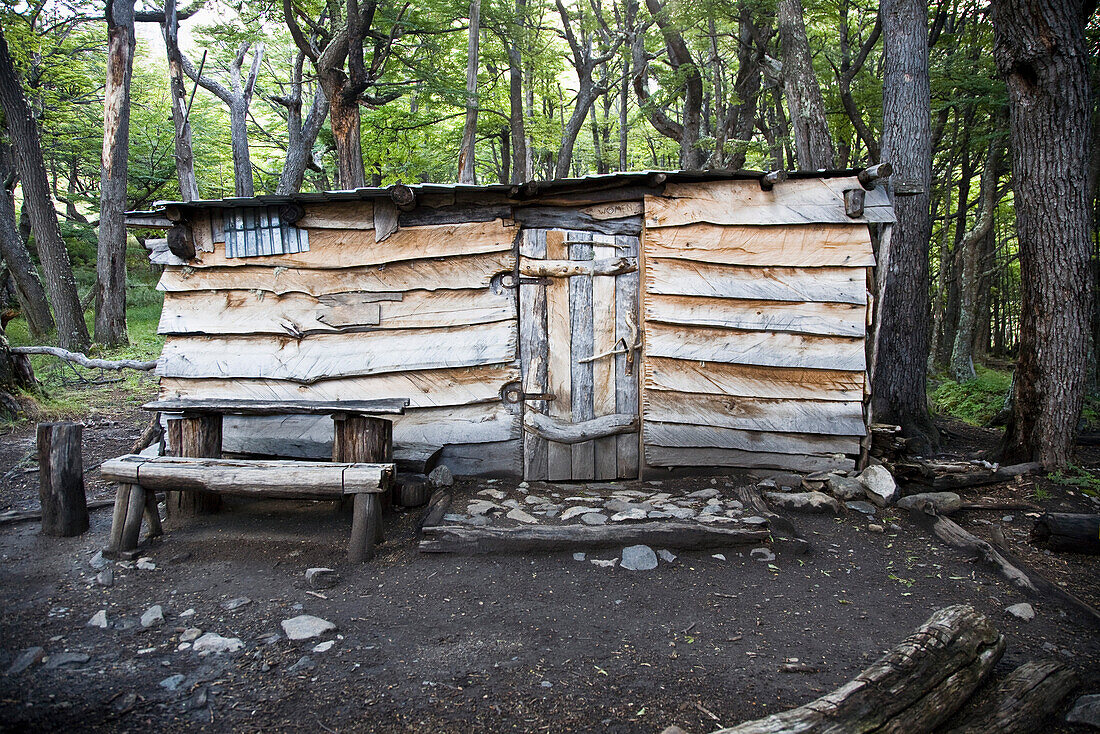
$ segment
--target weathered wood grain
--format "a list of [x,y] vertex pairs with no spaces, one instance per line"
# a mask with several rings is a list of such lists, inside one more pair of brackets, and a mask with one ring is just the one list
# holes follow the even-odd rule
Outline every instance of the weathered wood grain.
[[524,428],[549,441],[571,445],[602,440],[624,433],[636,433],[638,429],[638,417],[634,414],[608,414],[580,422],[563,423],[533,410],[527,410],[524,415]]
[[440,257],[446,257],[511,250],[515,229],[504,226],[502,219],[489,222],[402,228],[390,235],[384,247],[375,242],[375,231],[325,229],[309,230],[310,251],[294,254],[238,258],[225,258],[224,248],[218,248],[212,253],[201,253],[201,259],[190,264],[194,267],[230,267],[262,265],[307,268],[346,268]]
[[529,206],[514,209],[515,220],[530,228],[559,228],[574,231],[584,231],[612,235],[637,235],[641,233],[643,224],[641,215],[628,216],[620,218],[607,218],[605,211],[597,210],[595,215],[584,210],[567,207],[537,206]]
[[776,368],[674,359],[648,356],[645,365],[645,382],[647,390],[670,390],[682,392],[749,397],[831,401],[856,401],[862,399],[865,375],[861,372],[817,369]]
[[[571,369],[572,323],[570,311],[570,279],[554,279],[546,287],[547,315],[548,386],[555,399],[548,402],[547,411],[550,416],[562,421],[573,421],[573,405],[571,387],[572,374]],[[569,480],[572,476],[572,452],[569,446],[550,442],[547,447],[548,463],[548,480]],[[546,258],[558,260],[569,259],[568,247],[565,243],[565,232],[554,230],[545,233]]]
[[[593,366],[590,360],[594,356],[593,343],[593,278],[570,278],[569,285],[570,315],[572,320],[571,339],[571,378],[572,422],[581,423],[591,420],[595,417],[594,408]],[[572,480],[595,479],[595,446],[590,442],[572,443]],[[593,257],[592,235],[588,233],[572,232],[567,235],[571,259],[577,261],[591,261]]]
[[160,385],[160,398],[169,399],[309,400],[321,402],[347,400],[370,400],[396,396],[408,397],[412,408],[453,406],[498,401],[502,386],[519,378],[519,371],[512,365],[491,365],[480,367],[413,371],[320,381],[309,385],[289,381],[262,379],[176,378],[162,377]]
[[[548,364],[547,310],[546,285],[539,283],[522,283],[518,290],[519,303],[520,353],[524,391],[533,395],[549,392],[547,372]],[[546,480],[548,476],[547,461],[547,441],[536,434],[525,430],[523,440],[523,476],[530,480]],[[519,251],[521,258],[543,258],[546,253],[546,232],[542,230],[527,230],[521,239]],[[524,402],[524,411],[529,408],[545,412],[547,408],[545,401]]]
[[596,259],[584,261],[568,260],[535,260],[527,258],[520,258],[520,275],[534,277],[613,276],[638,270],[636,258],[622,258],[614,257],[614,251],[604,248],[604,252]]
[[330,228],[341,229],[374,230],[374,212],[373,201],[360,201],[358,202],[339,202],[308,204],[304,206],[305,213],[303,217],[295,223],[296,227],[311,229],[323,229]]
[[648,294],[658,294],[801,302],[831,302],[863,305],[867,303],[866,274],[864,268],[823,268],[811,269],[787,267],[770,267],[764,268],[720,265],[664,258],[647,258],[646,289]]
[[861,436],[867,433],[860,401],[829,401],[772,399],[658,390],[648,390],[645,395],[645,420],[675,423],[687,423],[748,430],[809,433],[831,435]]
[[247,264],[230,268],[204,268],[196,270],[181,268],[166,268],[157,286],[158,290],[171,293],[205,290],[226,290],[237,289],[263,291],[278,294],[297,292],[316,296],[348,292],[392,293],[412,290],[479,289],[488,288],[494,275],[514,269],[514,256],[509,252],[492,253],[410,261],[380,266],[351,267],[340,269],[312,269],[269,265],[259,266]]
[[273,336],[205,337],[168,337],[156,371],[159,376],[169,377],[269,378],[312,384],[325,379],[427,369],[436,369],[507,363],[516,356],[516,327],[511,321],[443,329],[398,330],[343,334],[320,334],[300,340]]
[[444,448],[442,463],[448,466],[455,476],[507,477],[518,478],[523,476],[523,442],[518,439],[499,442],[449,445]]
[[812,268],[817,267],[871,267],[876,263],[867,225],[841,224],[794,225],[781,227],[761,226],[724,226],[693,222],[682,226],[646,229],[645,248],[648,256],[674,258],[718,264],[747,266]]
[[667,447],[645,444],[645,456],[647,464],[654,467],[730,467],[750,469],[773,469],[805,472],[851,470],[855,468],[855,460],[846,457],[776,454],[753,451],[748,452],[730,449]]
[[851,337],[863,337],[866,329],[865,306],[841,303],[793,303],[787,302],[661,295],[647,293],[645,308],[647,320],[689,326],[702,326],[760,331],[775,331]]
[[866,193],[863,217],[850,218],[845,211],[843,190],[862,187],[855,177],[839,178],[790,180],[776,185],[769,191],[763,191],[757,181],[722,181],[667,184],[662,196],[646,196],[645,201],[645,222],[647,229],[701,222],[725,225],[753,224],[782,225],[812,223],[894,222],[893,212],[884,187]]
[[[593,356],[601,355],[592,362],[593,386],[593,411],[595,416],[604,416],[616,413],[616,361],[613,353],[616,348],[616,277],[594,277],[592,281],[593,325]],[[618,439],[616,434],[594,440],[594,478],[598,480],[612,480],[618,478],[618,464],[617,453]],[[594,238],[593,253],[593,263],[609,258],[615,253],[614,239],[598,235]],[[632,411],[629,415],[637,425],[636,415]]]
[[276,334],[293,336],[356,330],[448,327],[496,322],[515,318],[515,304],[512,298],[485,290],[412,291],[404,293],[339,293],[315,297],[300,293],[277,294],[240,290],[175,293],[166,297],[158,330],[159,334]]
[[734,449],[741,451],[783,454],[858,454],[860,447],[858,437],[800,433],[783,433],[725,428],[708,425],[697,425],[657,422],[646,413],[642,435],[647,445],[670,447]]
[[646,349],[648,355],[698,361],[778,367],[808,368],[862,372],[866,366],[862,339],[769,332],[742,331],[696,327],[685,329],[678,326],[646,322]]
[[141,409],[161,413],[256,415],[334,415],[348,413],[378,415],[401,415],[408,404],[408,399],[394,397],[372,400],[346,400],[326,402],[299,400],[281,401],[212,399],[208,397],[196,399],[163,399],[144,404]]
[[[639,272],[618,275],[615,280],[615,298],[616,304],[615,339],[630,347],[636,347],[635,351],[614,356],[616,380],[615,412],[638,414],[640,410],[639,391],[639,376],[642,370],[641,336],[639,306]],[[633,433],[620,435],[616,438],[617,448],[618,478],[637,478],[639,474],[639,456],[640,434]],[[616,248],[621,256],[639,258],[639,238],[621,235],[615,238]]]

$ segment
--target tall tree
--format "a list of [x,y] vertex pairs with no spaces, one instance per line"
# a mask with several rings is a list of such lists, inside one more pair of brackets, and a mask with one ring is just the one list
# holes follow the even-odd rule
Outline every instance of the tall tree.
[[[835,151],[827,122],[824,102],[818,80],[814,70],[805,25],[801,0],[778,0],[777,21],[779,33],[783,86],[790,114],[799,168],[809,170],[835,168]],[[915,24],[915,19],[909,21]]]
[[[264,53],[263,43],[253,44],[247,41],[241,43],[236,54],[228,66],[229,86],[224,85],[208,75],[200,74],[189,59],[181,53],[179,57],[184,71],[190,79],[214,94],[227,105],[230,115],[230,132],[233,157],[235,197],[250,197],[254,195],[254,184],[248,137],[248,116],[252,98]],[[252,64],[246,76],[242,77],[244,65],[250,48],[253,52]]]
[[471,0],[469,14],[466,86],[466,110],[463,134],[459,156],[459,183],[472,184],[476,182],[474,169],[478,111],[478,97],[477,92],[479,57],[480,19],[481,0]]
[[298,193],[301,189],[306,169],[312,164],[314,145],[328,115],[329,102],[320,86],[315,84],[312,101],[309,111],[303,120],[302,114],[304,81],[303,74],[305,55],[298,52],[290,84],[289,95],[273,96],[271,100],[286,110],[287,133],[285,162],[275,193],[280,194]]
[[91,342],[84,322],[68,252],[62,239],[50,191],[37,129],[23,93],[22,85],[7,46],[4,30],[0,26],[0,105],[4,110],[8,131],[15,149],[24,200],[53,306],[60,346],[75,351],[84,351]]
[[17,178],[11,147],[7,142],[0,142],[0,258],[6,263],[15,285],[16,295],[27,322],[29,334],[35,338],[42,338],[48,335],[55,327],[45,292],[39,279],[29,252],[18,232],[14,203],[14,194]]
[[872,392],[874,419],[900,425],[917,451],[926,453],[939,441],[928,412],[925,380],[929,347],[929,275],[931,155],[930,87],[928,57],[927,4],[921,0],[884,0],[880,7],[885,42],[882,158],[893,165],[891,184],[896,219],[890,249],[886,283],[878,340],[879,351]]
[[100,344],[115,345],[127,343],[126,320],[126,267],[125,258],[127,237],[125,218],[129,154],[130,89],[136,40],[134,12],[135,0],[106,0],[106,15],[108,38],[106,79],[104,91],[104,129],[101,171],[99,244],[97,252],[97,275],[95,321],[95,338]]
[[992,9],[995,36],[994,57],[1007,84],[1013,172],[1022,287],[1022,319],[1012,412],[1005,437],[1005,460],[1041,461],[1048,469],[1066,464],[1072,458],[1077,421],[1083,403],[1088,352],[1089,310],[1091,296],[1088,180],[1090,116],[1089,54],[1084,37],[1085,23],[1096,7],[1095,0],[993,0]]
[[182,201],[191,201],[199,197],[195,173],[190,120],[190,102],[187,95],[184,80],[183,62],[178,40],[179,18],[176,0],[165,0],[165,21],[161,26],[166,46],[172,101],[172,114],[175,131],[175,150],[177,175]]

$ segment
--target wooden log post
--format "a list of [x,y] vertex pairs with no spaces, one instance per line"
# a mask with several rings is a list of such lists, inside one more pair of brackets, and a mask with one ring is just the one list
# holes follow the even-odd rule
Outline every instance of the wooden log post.
[[[392,433],[392,422],[385,419],[357,414],[339,413],[333,415],[334,433],[332,456],[334,462],[375,463],[389,463],[393,461]],[[392,498],[391,492],[385,492],[381,495],[374,493],[356,495],[353,501],[353,520],[351,541],[349,545],[349,561],[358,562],[369,560],[373,557],[373,545],[383,542],[382,521],[381,516],[384,509],[390,506]]]
[[[222,439],[222,415],[215,413],[204,413],[200,414],[186,414],[180,419],[168,419],[168,438],[174,455],[186,457],[211,458],[220,458]],[[169,491],[166,502],[169,515],[175,518],[217,513],[222,505],[220,496],[209,492],[193,491]]]
[[64,422],[60,423],[39,423],[37,429],[37,443],[40,484],[40,498],[42,510],[42,534],[57,537],[79,536],[90,528],[83,477],[81,444],[82,428],[79,424]]
[[1036,521],[1031,533],[1031,539],[1037,544],[1050,550],[1092,554],[1100,554],[1100,514],[1052,513],[1046,513]]

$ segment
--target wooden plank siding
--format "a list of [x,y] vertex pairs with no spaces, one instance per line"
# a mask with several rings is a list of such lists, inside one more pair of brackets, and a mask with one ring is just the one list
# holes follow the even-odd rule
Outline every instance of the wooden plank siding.
[[[642,433],[646,464],[652,467],[707,466],[807,471],[852,468],[866,430],[863,406],[867,361],[865,343],[868,321],[867,274],[875,262],[868,225],[844,216],[841,190],[815,179],[778,185],[776,194],[751,186],[699,184],[668,186],[663,197],[646,197],[646,230],[643,242],[643,305],[645,349]],[[889,214],[888,204],[886,209],[869,214],[871,222]]]
[[[517,473],[522,438],[518,409],[501,400],[503,386],[519,379],[517,306],[514,292],[500,287],[497,276],[515,271],[514,228],[500,221],[401,228],[384,243],[375,244],[371,203],[308,205],[299,226],[310,228],[310,251],[291,255],[225,258],[224,244],[215,244],[186,267],[167,267],[158,287],[166,294],[159,332],[168,336],[157,371],[161,378],[161,397],[340,401],[403,397],[411,401],[405,415],[394,418],[394,446],[421,444],[444,447],[455,472]],[[325,416],[225,417],[222,449],[231,453],[325,459],[331,455],[332,419]]]

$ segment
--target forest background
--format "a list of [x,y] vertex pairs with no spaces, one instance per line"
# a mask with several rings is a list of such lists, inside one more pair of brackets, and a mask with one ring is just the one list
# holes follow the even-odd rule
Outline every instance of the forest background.
[[[94,338],[102,354],[152,357],[159,353],[157,271],[134,235],[119,234],[119,211],[149,209],[158,201],[426,182],[513,183],[624,170],[700,168],[778,170],[865,167],[884,158],[884,81],[891,73],[887,39],[920,36],[914,59],[926,62],[929,91],[924,134],[932,150],[927,205],[918,212],[928,238],[917,276],[916,310],[927,316],[930,400],[938,409],[978,425],[1004,418],[1024,316],[1008,87],[996,52],[991,5],[971,0],[878,3],[870,0],[462,0],[323,2],[319,0],[212,0],[183,7],[136,6],[132,0],[6,2],[0,16],[11,68],[41,142],[44,173],[88,333],[71,323],[58,330],[64,308],[36,234],[14,118],[5,104],[6,136],[0,142],[0,240],[7,242],[0,284],[12,344],[58,342],[82,350]],[[1097,181],[1100,176],[1100,27],[1089,3],[1056,3],[1078,13],[1087,63],[1087,182],[1089,281],[1100,278]],[[12,253],[22,247],[54,313],[35,316]],[[1087,389],[1100,390],[1095,344],[1100,343],[1100,311],[1089,305]],[[39,360],[39,372],[64,381],[61,367]],[[123,178],[110,176],[108,162],[124,152]],[[1084,400],[1084,421],[1098,422],[1097,400]],[[890,129],[904,139],[909,122],[895,113]]]

